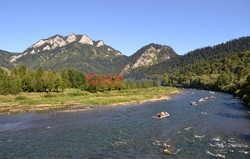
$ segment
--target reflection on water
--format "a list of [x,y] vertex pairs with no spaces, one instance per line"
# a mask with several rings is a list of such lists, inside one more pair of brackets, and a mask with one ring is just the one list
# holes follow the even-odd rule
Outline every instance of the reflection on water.
[[[244,108],[239,100],[230,95],[216,92],[212,95],[217,99],[209,99],[199,104],[198,100],[203,97],[211,97],[211,92],[195,90],[184,90],[183,94],[177,95],[170,101],[163,101],[152,103],[146,103],[136,106],[108,107],[99,108],[93,107],[86,111],[52,111],[44,113],[30,113],[11,115],[0,115],[0,158],[60,158],[165,158],[169,156],[163,154],[164,149],[163,143],[172,153],[171,158],[207,158],[211,157],[226,158],[249,158],[250,130],[250,120],[248,110]],[[170,117],[159,120],[152,117],[157,113],[163,111],[167,111],[170,115]],[[198,106],[191,106],[189,101],[196,101]]]

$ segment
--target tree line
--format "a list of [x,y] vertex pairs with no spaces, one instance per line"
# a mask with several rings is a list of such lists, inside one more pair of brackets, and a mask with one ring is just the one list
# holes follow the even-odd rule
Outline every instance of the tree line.
[[[41,65],[37,70],[28,70],[25,65],[15,68],[9,72],[1,68],[0,69],[0,94],[16,94],[20,92],[56,92],[63,91],[67,88],[73,88],[78,89],[84,91],[88,91],[92,93],[100,91],[101,92],[108,91],[125,89],[144,88],[156,86],[159,79],[154,78],[150,79],[140,79],[139,77],[132,79],[126,79],[122,76],[118,75],[99,75],[95,74],[91,76],[87,76],[90,74],[81,73],[78,69],[72,68],[65,68],[58,72],[50,70],[45,71]],[[104,82],[110,84],[101,84]]]

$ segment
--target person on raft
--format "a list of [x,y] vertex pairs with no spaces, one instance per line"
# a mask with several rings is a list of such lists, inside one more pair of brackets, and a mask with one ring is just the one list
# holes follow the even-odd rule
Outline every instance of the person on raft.
[[159,118],[168,114],[164,112],[160,112],[162,113],[158,113],[157,116]]

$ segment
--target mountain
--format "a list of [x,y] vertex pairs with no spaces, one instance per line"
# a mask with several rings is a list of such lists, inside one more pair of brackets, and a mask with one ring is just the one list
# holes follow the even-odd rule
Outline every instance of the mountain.
[[105,44],[102,40],[94,41],[86,35],[80,35],[73,34],[66,36],[56,35],[46,39],[42,39],[38,41],[21,53],[13,53],[0,50],[0,67],[10,74],[10,72],[7,68],[11,69],[16,66],[25,65],[30,69],[37,69],[41,64],[45,70],[53,70],[60,71],[62,68],[73,67],[85,73],[116,74],[136,73],[139,74],[163,74],[163,79],[162,84],[166,86],[185,87],[221,91],[233,94],[239,97],[248,105],[250,105],[249,87],[250,79],[249,61],[250,55],[250,36],[236,39],[218,45],[200,48],[183,55],[179,55],[169,46],[156,44],[152,43],[143,47],[132,55],[128,57],[124,55],[119,51]]
[[164,45],[155,44],[151,43],[151,44],[145,46],[138,50],[138,51],[128,58],[126,66],[122,69],[121,73],[125,73],[137,68],[145,67],[149,67],[165,61],[167,61],[170,59],[177,57],[178,55],[171,47]]
[[122,63],[126,57],[119,51],[105,44],[102,40],[94,41],[86,35],[77,35],[73,33],[71,35],[64,37],[60,35],[56,35],[51,37],[47,39],[42,39],[35,43],[27,49],[22,53],[17,55],[11,56],[10,61],[12,63],[15,65],[20,65],[25,64],[30,69],[37,69],[41,65],[46,69],[51,69],[59,71],[61,68],[68,67],[74,67],[84,72],[107,73],[111,72],[118,73],[120,69],[121,65],[117,65],[117,63]]
[[3,56],[0,66],[10,68],[14,66],[26,65],[30,69],[37,69],[41,64],[45,70],[51,69],[59,71],[63,68],[72,67],[76,68],[81,71],[87,73],[87,72],[96,73],[106,74],[111,73],[116,74],[121,73],[125,73],[136,68],[145,67],[149,67],[173,58],[174,57],[178,56],[172,48],[168,46],[156,44],[150,44],[143,47],[136,52],[132,56],[128,57],[124,55],[119,51],[105,44],[102,40],[94,41],[86,35],[77,35],[73,33],[70,35],[64,37],[60,35],[55,35],[46,39],[42,39],[38,41],[21,53],[17,54],[4,53]]
[[167,60],[161,63],[154,65],[150,67],[142,67],[131,70],[131,72],[134,72],[142,74],[146,73],[148,74],[159,73],[157,74],[167,73],[171,73],[176,70],[175,69],[175,68],[179,68],[204,60],[209,60],[225,58],[226,57],[233,54],[238,53],[238,54],[242,52],[250,50],[250,38],[249,36],[247,37],[242,37],[237,39],[231,40],[225,43],[219,44],[212,47],[206,47],[198,49],[195,50],[181,56],[174,56],[176,57],[171,59],[173,60]]
[[7,51],[1,50],[0,51],[0,66],[6,68],[12,68],[15,66],[9,61],[11,56],[13,55],[17,55],[17,53],[12,53]]
[[179,55],[169,46],[156,44],[152,43],[143,47],[129,57],[124,55],[119,51],[105,44],[102,40],[94,41],[86,35],[77,35],[73,33],[68,36],[55,35],[46,39],[42,39],[38,41],[21,53],[15,53],[15,54],[5,51],[0,51],[0,66],[11,69],[15,66],[25,65],[30,69],[37,69],[41,64],[45,70],[51,69],[59,72],[62,68],[73,67],[85,73],[116,74],[124,74],[129,72],[133,72],[142,74],[163,73],[172,73],[175,69],[189,65],[202,60],[208,60],[220,58],[224,58],[234,53],[239,53],[250,49],[250,37],[244,37],[236,39],[211,47],[206,47],[192,51],[184,55]]

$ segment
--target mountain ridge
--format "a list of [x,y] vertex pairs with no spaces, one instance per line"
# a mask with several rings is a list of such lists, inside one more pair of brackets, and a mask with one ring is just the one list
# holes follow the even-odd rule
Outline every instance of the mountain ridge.
[[168,60],[173,57],[179,56],[170,46],[151,43],[147,45],[146,45],[140,49],[130,56],[128,58],[128,62],[127,64],[121,72],[122,73],[128,72],[130,70],[141,67],[146,66],[146,67],[154,65],[162,62]]
[[37,69],[41,64],[46,69],[52,69],[58,71],[63,68],[68,67],[74,67],[83,72],[89,72],[107,74],[111,73],[122,74],[131,72],[142,73],[160,73],[171,72],[172,68],[184,66],[198,60],[220,57],[229,54],[228,51],[240,52],[246,50],[250,50],[250,37],[248,36],[235,39],[217,45],[205,47],[191,51],[183,55],[179,55],[170,46],[151,43],[144,46],[130,56],[123,55],[121,52],[105,44],[103,40],[92,40],[88,35],[71,33],[70,35],[64,36],[57,34],[48,38],[39,40],[21,53],[17,53],[13,54],[4,50],[0,50],[0,66],[10,68],[21,65],[26,65],[30,69]]
[[[143,66],[150,66],[168,59],[173,56],[178,56],[171,47],[164,45],[154,44],[152,43],[143,47],[133,54],[134,55],[128,56],[124,55],[119,51],[115,49],[110,46],[105,44],[103,40],[99,40],[95,41],[91,39],[88,35],[82,34],[84,35],[71,33],[69,36],[64,36],[57,34],[47,38],[41,39],[34,43],[29,47],[21,53],[10,56],[6,60],[10,62],[9,65],[13,66],[26,65],[30,69],[35,69],[42,65],[46,69],[54,69],[58,71],[62,68],[67,67],[75,67],[80,70],[84,72],[105,73],[122,73],[132,69],[137,68]],[[131,68],[124,69],[126,65],[131,65]]]
[[246,37],[242,37],[235,39],[230,40],[224,43],[218,44],[213,46],[209,46],[198,49],[196,49],[187,53],[183,55],[180,55],[173,59],[168,61],[165,61],[161,63],[154,65],[151,67],[142,67],[138,69],[135,69],[131,72],[138,73],[142,73],[140,74],[147,73],[153,74],[156,73],[173,73],[171,72],[175,69],[172,68],[181,67],[194,63],[196,61],[203,60],[207,60],[219,58],[224,58],[234,53],[241,53],[241,52],[250,50],[250,36],[244,36]]
[[[45,69],[54,69],[58,71],[64,67],[75,67],[82,71],[87,72],[94,72],[99,73],[102,67],[104,67],[107,69],[103,72],[108,72],[106,64],[112,65],[112,60],[117,59],[123,59],[125,56],[119,51],[105,44],[102,40],[94,41],[86,35],[77,35],[73,33],[70,35],[64,37],[58,34],[45,39],[42,39],[33,44],[20,54],[15,55],[11,56],[9,61],[16,66],[25,64],[30,69],[35,69],[42,65],[43,65]],[[110,69],[114,72],[118,72],[118,71]]]

